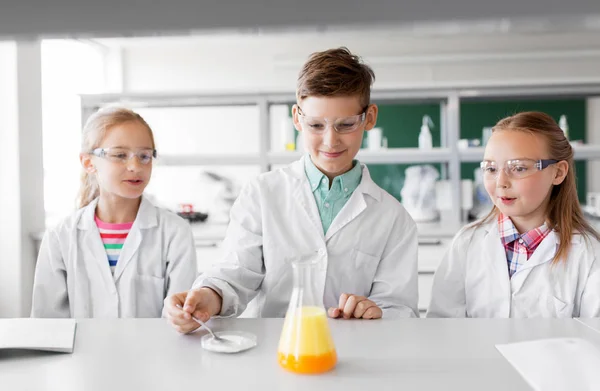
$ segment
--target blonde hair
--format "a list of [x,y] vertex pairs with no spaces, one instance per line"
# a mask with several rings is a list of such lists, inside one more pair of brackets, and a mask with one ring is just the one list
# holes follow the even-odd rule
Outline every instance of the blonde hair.
[[[543,112],[522,112],[499,121],[493,128],[492,132],[509,130],[514,131],[521,131],[540,136],[544,139],[549,151],[550,159],[567,162],[569,167],[566,177],[560,185],[554,185],[551,191],[550,200],[546,212],[546,221],[549,228],[554,230],[558,233],[560,242],[556,253],[553,259],[553,263],[566,259],[572,243],[572,234],[577,233],[582,234],[586,240],[592,237],[600,241],[600,234],[586,221],[579,203],[577,192],[573,149],[562,131],[553,118]],[[489,222],[501,213],[495,205],[488,215],[472,226],[477,227]]]
[[[82,136],[81,153],[87,154],[99,146],[103,139],[107,131],[115,126],[130,122],[138,122],[148,129],[152,143],[152,147],[155,148],[153,133],[150,127],[147,123],[140,115],[129,109],[121,107],[107,107],[96,112],[88,119],[84,127]],[[99,196],[99,186],[94,175],[89,174],[85,169],[82,169],[80,180],[80,188],[77,200],[77,207],[81,208],[86,206]]]

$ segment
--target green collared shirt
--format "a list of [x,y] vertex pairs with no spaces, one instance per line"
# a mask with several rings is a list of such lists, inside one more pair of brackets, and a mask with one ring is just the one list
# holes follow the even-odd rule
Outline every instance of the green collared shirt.
[[353,160],[353,168],[347,172],[334,178],[331,187],[327,176],[320,171],[314,164],[308,154],[305,159],[305,172],[310,184],[318,209],[321,220],[324,234],[326,233],[334,219],[346,203],[354,191],[358,186],[362,177],[362,168],[360,164],[357,160]]

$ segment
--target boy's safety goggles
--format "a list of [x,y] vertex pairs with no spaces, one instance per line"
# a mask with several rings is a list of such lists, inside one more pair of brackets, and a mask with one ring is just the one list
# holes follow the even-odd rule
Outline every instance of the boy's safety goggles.
[[334,118],[312,117],[304,115],[300,106],[297,106],[298,110],[298,118],[303,130],[305,130],[315,134],[322,134],[326,129],[328,125],[331,125],[337,133],[344,134],[351,133],[359,129],[366,119],[366,113],[369,106],[366,106],[360,114],[352,116],[340,118]]

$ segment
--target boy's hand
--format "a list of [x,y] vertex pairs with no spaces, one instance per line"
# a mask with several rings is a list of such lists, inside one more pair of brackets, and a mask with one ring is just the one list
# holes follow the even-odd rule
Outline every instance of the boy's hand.
[[338,308],[332,307],[328,309],[328,315],[332,318],[338,318],[342,317],[345,319],[355,318],[372,319],[377,319],[382,317],[382,310],[372,301],[363,296],[348,294],[344,293],[340,297]]
[[200,327],[200,326],[191,316],[198,318],[204,322],[208,321],[210,317],[219,313],[221,309],[222,299],[216,292],[209,288],[200,288],[185,292],[177,293],[164,299],[164,305],[166,317],[171,325],[180,333],[188,333]]

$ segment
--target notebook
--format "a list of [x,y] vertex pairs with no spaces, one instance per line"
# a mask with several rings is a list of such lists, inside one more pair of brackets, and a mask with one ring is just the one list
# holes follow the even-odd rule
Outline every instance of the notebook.
[[0,349],[14,349],[33,350],[72,353],[75,339],[76,321],[73,319],[51,319],[29,318],[16,318],[14,319],[0,319]]

